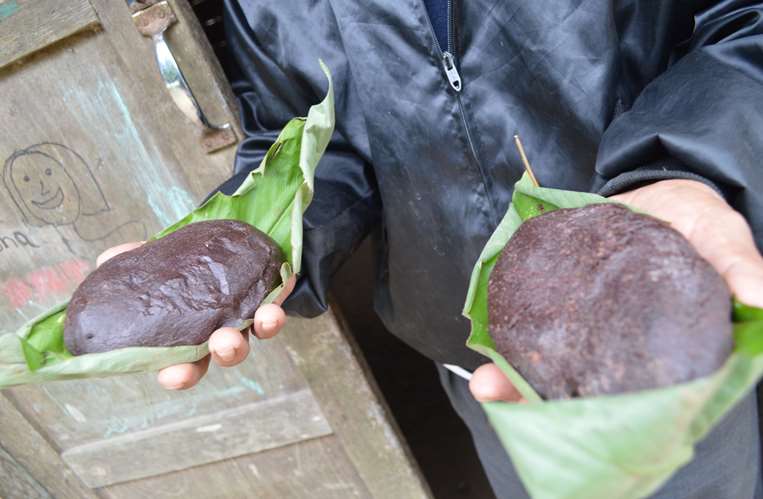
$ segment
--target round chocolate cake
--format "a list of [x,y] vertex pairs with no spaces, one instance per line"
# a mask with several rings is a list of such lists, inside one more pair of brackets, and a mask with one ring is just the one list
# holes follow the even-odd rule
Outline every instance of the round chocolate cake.
[[559,209],[531,219],[522,224],[502,252],[490,276],[488,291],[489,329],[497,349],[544,398],[553,399],[618,393],[673,385],[710,374],[721,366],[732,350],[731,296],[723,279],[694,249],[684,237],[665,223],[615,204],[600,204],[577,209]]
[[163,238],[148,243],[139,248],[116,256],[103,264],[83,281],[74,293],[67,308],[64,333],[65,346],[74,355],[107,351],[130,346],[169,346],[202,344],[220,326],[235,326],[252,317],[257,308],[270,291],[279,284],[279,271],[284,259],[281,250],[270,237],[246,223],[230,220],[218,220],[193,223]]

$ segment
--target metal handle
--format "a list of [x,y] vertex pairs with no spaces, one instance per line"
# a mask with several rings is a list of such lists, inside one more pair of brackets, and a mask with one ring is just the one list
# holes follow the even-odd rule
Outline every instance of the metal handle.
[[138,31],[145,36],[152,38],[154,46],[156,60],[159,70],[172,99],[183,114],[193,123],[197,126],[201,133],[201,143],[207,153],[215,151],[235,143],[237,139],[234,131],[228,123],[221,125],[214,125],[209,122],[193,94],[171,50],[164,37],[164,33],[177,19],[170,5],[164,0],[137,12],[132,16]]

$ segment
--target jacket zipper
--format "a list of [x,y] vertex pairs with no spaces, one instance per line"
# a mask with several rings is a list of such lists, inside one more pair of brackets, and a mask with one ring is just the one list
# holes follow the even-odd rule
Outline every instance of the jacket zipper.
[[450,85],[456,93],[456,98],[460,115],[465,132],[472,158],[480,173],[483,182],[490,207],[491,213],[496,224],[499,220],[493,198],[489,190],[488,185],[487,177],[477,154],[465,113],[460,93],[462,89],[462,80],[457,68],[455,55],[455,32],[454,27],[453,0],[447,0],[447,48],[443,51],[435,32],[434,28],[428,15],[425,16],[435,43],[436,48],[441,58],[442,66]]
[[428,15],[426,16],[438,51],[440,55],[441,63],[450,85],[456,92],[460,92],[462,88],[462,84],[461,77],[456,66],[454,54],[453,10],[452,6],[453,0],[447,0],[447,45],[444,51],[441,46],[432,26],[431,21]]

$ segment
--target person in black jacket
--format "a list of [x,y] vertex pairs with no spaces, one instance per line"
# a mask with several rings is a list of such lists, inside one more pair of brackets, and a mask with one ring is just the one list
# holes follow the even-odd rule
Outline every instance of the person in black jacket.
[[[294,115],[301,115],[326,92],[326,83],[317,61],[324,58],[335,79],[337,130],[317,173],[316,196],[305,217],[303,272],[283,308],[308,318],[326,311],[326,292],[331,275],[367,234],[380,225],[378,282],[374,306],[388,329],[437,363],[444,387],[470,431],[497,497],[527,497],[509,461],[475,399],[517,401],[517,393],[498,369],[465,347],[469,323],[460,315],[473,263],[507,208],[522,167],[510,137],[519,132],[543,186],[609,195],[671,223],[719,270],[738,299],[763,307],[763,261],[757,247],[763,243],[763,138],[763,2],[735,0],[588,1],[572,0],[503,1],[499,0],[302,0],[226,0],[225,15],[228,45],[237,65],[230,69],[246,135],[238,151],[234,177],[220,188],[229,193],[257,165],[283,125]],[[652,497],[734,499],[761,497],[756,396],[751,392],[698,447],[694,458]],[[213,360],[224,366],[240,362],[248,352],[247,340],[236,330],[222,329],[209,340]],[[198,363],[169,367],[158,375],[167,388],[189,388],[206,372],[209,358]],[[269,304],[258,311],[254,325],[259,337],[272,337],[286,320],[282,308]],[[473,373],[470,384],[442,367],[451,363]],[[130,246],[112,249],[104,258]]]

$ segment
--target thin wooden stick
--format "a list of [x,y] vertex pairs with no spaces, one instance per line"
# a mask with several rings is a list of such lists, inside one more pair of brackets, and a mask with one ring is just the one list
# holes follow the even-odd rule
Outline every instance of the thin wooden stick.
[[518,135],[515,134],[514,137],[515,144],[518,150],[522,162],[525,170],[534,186],[539,188],[539,184],[536,178],[529,162],[526,155],[521,141]]

